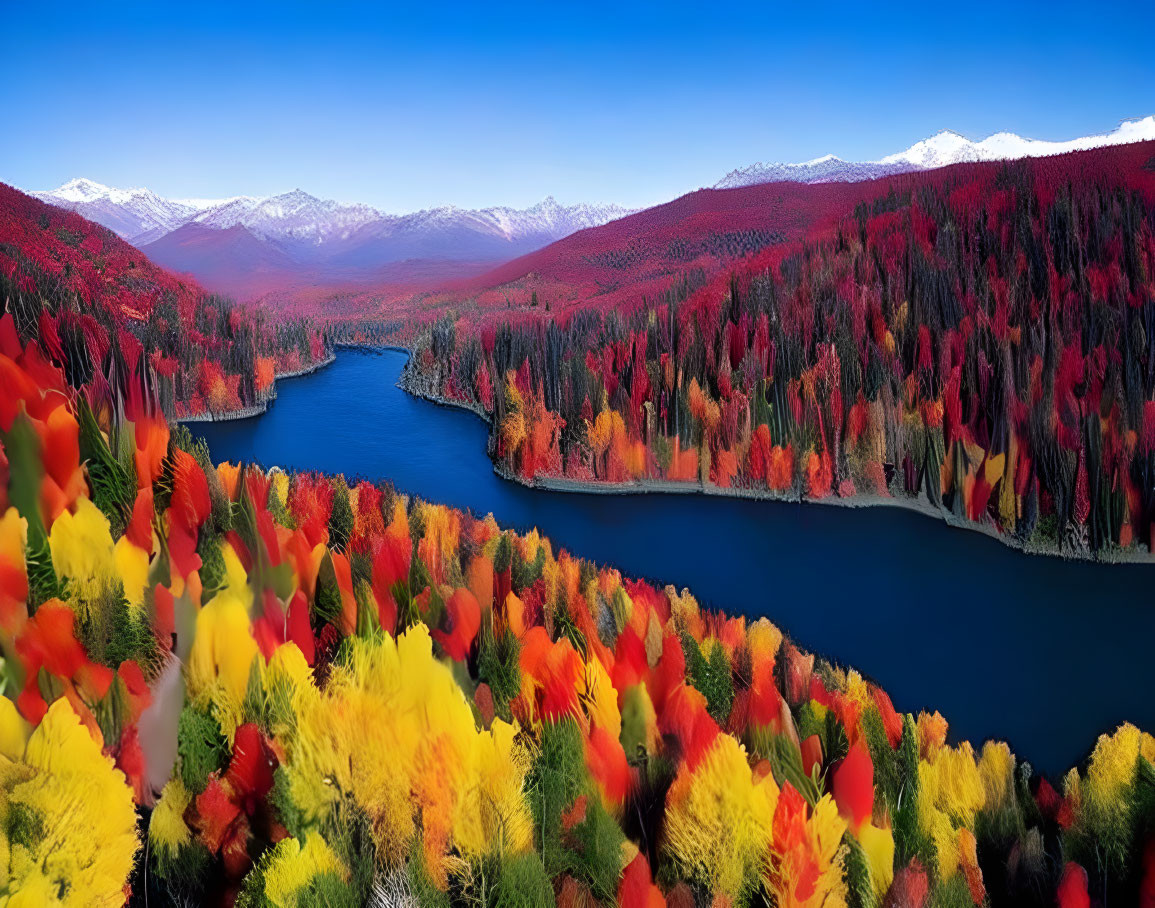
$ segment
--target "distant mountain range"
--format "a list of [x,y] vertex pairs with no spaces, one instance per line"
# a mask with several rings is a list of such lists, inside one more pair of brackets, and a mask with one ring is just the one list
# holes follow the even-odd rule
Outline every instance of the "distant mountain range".
[[[472,210],[448,206],[401,215],[387,214],[362,203],[345,204],[321,199],[299,189],[267,198],[244,196],[226,199],[166,199],[146,188],[116,189],[84,178],[74,179],[55,190],[29,193],[43,201],[72,210],[111,229],[165,267],[193,274],[208,288],[243,297],[306,282],[395,280],[400,262],[419,261],[421,274],[454,274],[480,270],[530,252],[587,227],[598,226],[631,212],[617,205],[561,205],[550,197],[527,209],[500,207]],[[442,269],[430,263],[446,263]]]
[[[597,227],[633,213],[618,205],[560,205],[551,196],[527,209],[499,207],[471,210],[450,206],[397,215],[384,213],[366,204],[325,201],[299,189],[267,198],[244,196],[226,199],[167,199],[145,188],[117,189],[86,179],[75,179],[54,190],[30,193],[46,202],[72,210],[111,229],[169,269],[192,274],[208,289],[243,298],[310,284],[414,284],[481,273],[498,264],[531,253],[586,228]],[[779,182],[816,183],[856,182],[959,163],[1043,156],[1155,138],[1155,116],[1124,122],[1111,133],[1058,142],[1028,139],[1002,132],[976,142],[948,130],[873,162],[849,162],[830,154],[804,163],[757,163],[731,172],[713,187],[717,190]]]
[[758,163],[732,171],[713,187],[722,189],[786,181],[806,183],[837,182],[856,182],[907,172],[930,169],[966,162],[992,161],[1047,156],[1104,146],[1155,139],[1155,115],[1125,122],[1111,133],[1058,142],[1029,139],[1004,131],[977,142],[952,131],[945,130],[902,151],[872,162],[852,162],[830,155],[801,163]]

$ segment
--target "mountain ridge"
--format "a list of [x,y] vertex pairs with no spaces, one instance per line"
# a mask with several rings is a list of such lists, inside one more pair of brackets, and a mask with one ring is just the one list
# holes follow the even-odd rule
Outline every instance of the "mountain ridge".
[[829,155],[801,163],[759,162],[731,171],[712,188],[723,189],[777,182],[856,182],[920,170],[934,169],[955,164],[1049,156],[1099,147],[1155,139],[1155,115],[1122,121],[1116,129],[1108,133],[1061,141],[1030,139],[1008,132],[998,132],[976,142],[956,131],[945,129],[898,152],[874,161],[856,162]]

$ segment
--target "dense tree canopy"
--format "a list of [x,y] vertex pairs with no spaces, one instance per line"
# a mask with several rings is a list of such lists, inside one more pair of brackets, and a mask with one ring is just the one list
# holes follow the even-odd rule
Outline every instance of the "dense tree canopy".
[[1140,165],[1151,146],[1129,146],[1052,159],[966,166],[879,182],[875,198],[859,203],[832,227],[797,243],[777,243],[714,275],[691,271],[658,298],[621,313],[589,306],[565,317],[524,317],[492,327],[446,317],[424,334],[413,370],[444,397],[479,404],[493,416],[497,458],[510,472],[528,480],[559,475],[599,482],[688,480],[789,495],[921,495],[962,518],[990,523],[1019,540],[1089,550],[1151,542],[1155,505],[1155,175]]

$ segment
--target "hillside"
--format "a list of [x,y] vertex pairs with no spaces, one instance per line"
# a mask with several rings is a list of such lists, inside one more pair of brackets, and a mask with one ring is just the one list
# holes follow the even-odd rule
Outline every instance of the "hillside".
[[454,277],[479,274],[497,263],[539,248],[585,227],[602,224],[628,212],[616,205],[561,205],[551,197],[522,210],[501,206],[473,210],[447,206],[393,215],[360,203],[347,204],[316,197],[299,189],[266,198],[247,196],[218,200],[164,198],[145,188],[119,189],[77,178],[54,190],[32,193],[35,197],[103,224],[172,270],[192,276],[211,291],[245,300],[317,286],[364,288],[391,282],[401,262],[421,261],[421,270],[441,282]]
[[115,407],[117,394],[134,394],[140,386],[153,387],[167,414],[181,416],[232,411],[263,404],[272,393],[275,373],[300,369],[324,358],[324,344],[319,332],[304,320],[271,320],[261,310],[241,308],[225,299],[211,295],[192,279],[173,275],[104,227],[0,184],[0,297],[22,339],[39,339],[54,361],[62,365],[72,386],[91,386]]
[[950,741],[948,720],[937,712],[898,713],[886,691],[859,673],[803,651],[774,623],[702,609],[689,591],[662,588],[556,549],[540,533],[503,530],[496,521],[397,494],[391,486],[214,462],[186,430],[134,414],[98,426],[86,396],[75,394],[36,343],[21,346],[8,313],[0,318],[0,371],[8,390],[0,418],[0,631],[8,696],[0,697],[0,789],[8,814],[0,842],[9,855],[6,889],[25,904],[134,905],[185,903],[233,905],[609,906],[659,908],[707,904],[921,908],[975,905],[1087,908],[1092,891],[1106,904],[1140,904],[1155,884],[1155,739],[1128,723],[1100,736],[1086,764],[1050,781],[998,742]]
[[[1155,518],[1155,346],[1155,141],[1013,163],[969,164],[849,186],[776,185],[697,193],[606,227],[584,232],[488,274],[481,282],[493,288],[470,297],[424,334],[408,380],[416,390],[482,407],[493,415],[498,463],[529,483],[563,479],[617,485],[676,482],[782,497],[874,497],[916,502],[1000,532],[1011,543],[1033,549],[1081,554],[1149,550]],[[670,252],[673,243],[701,246],[723,236],[777,228],[784,238],[739,261],[709,254],[681,265]],[[622,283],[590,292],[613,270]]]

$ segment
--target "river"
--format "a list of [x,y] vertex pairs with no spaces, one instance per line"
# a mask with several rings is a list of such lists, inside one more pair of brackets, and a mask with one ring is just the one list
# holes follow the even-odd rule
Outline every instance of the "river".
[[535,491],[497,477],[486,454],[487,426],[473,413],[420,400],[395,387],[406,357],[403,352],[341,351],[333,365],[307,376],[278,383],[279,398],[262,417],[189,426],[208,441],[213,457],[392,481],[398,490],[483,515],[492,512],[500,525],[524,531],[536,526],[560,548],[639,577],[690,589],[704,606],[769,618],[803,646],[873,678],[888,691],[900,712],[939,709],[951,724],[951,740],[1006,739],[1019,757],[1055,776],[1087,755],[1097,735],[1126,720],[1155,731],[1155,698],[1146,680],[1155,634],[1155,603],[1147,599],[1155,568],[1139,564],[1097,564],[1022,554],[985,535],[949,527],[935,518],[899,508],[846,508],[686,494],[609,495]]

